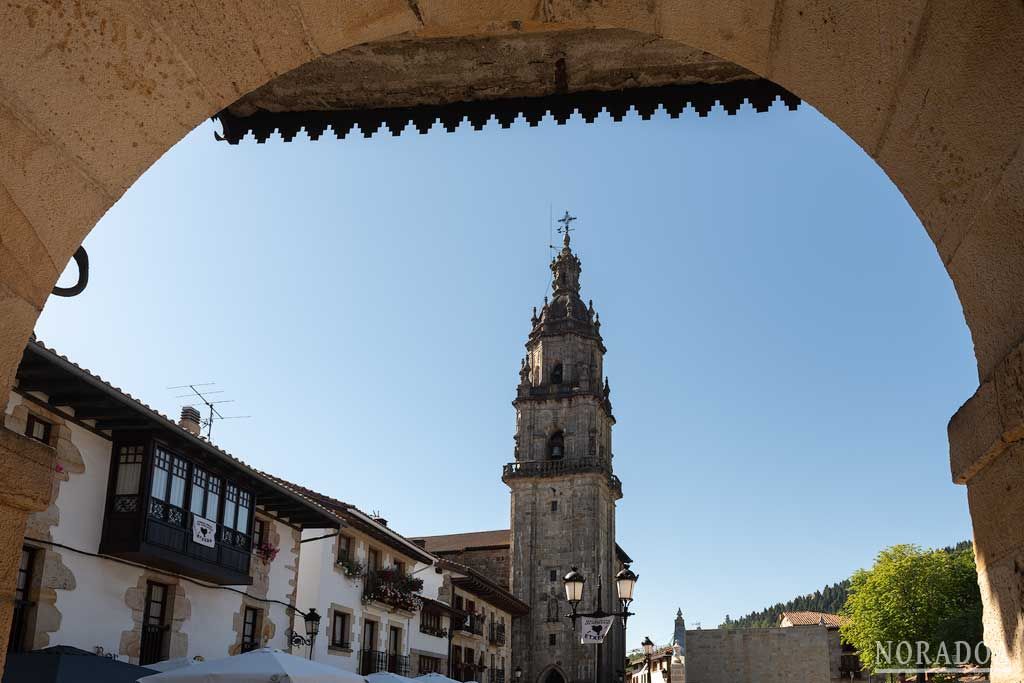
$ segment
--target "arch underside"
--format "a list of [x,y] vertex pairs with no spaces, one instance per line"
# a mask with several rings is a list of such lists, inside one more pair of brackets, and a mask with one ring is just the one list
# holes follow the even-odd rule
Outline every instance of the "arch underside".
[[394,40],[362,45],[320,57],[274,79],[219,112],[225,140],[235,145],[249,132],[261,143],[276,131],[288,142],[301,130],[316,141],[329,127],[338,138],[344,138],[356,127],[366,137],[384,127],[396,136],[410,125],[424,134],[437,122],[450,132],[466,120],[477,131],[492,119],[506,129],[520,116],[533,127],[547,114],[561,125],[576,112],[590,123],[603,111],[618,122],[632,109],[647,120],[660,108],[674,118],[690,107],[700,116],[706,116],[717,103],[731,115],[746,101],[756,111],[766,111],[776,99],[795,110],[800,100],[789,91],[731,62],[674,41],[634,31],[613,28],[492,36]]

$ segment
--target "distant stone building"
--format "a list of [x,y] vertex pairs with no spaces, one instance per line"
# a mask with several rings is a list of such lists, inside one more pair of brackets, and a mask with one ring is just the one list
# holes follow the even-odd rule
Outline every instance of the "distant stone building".
[[817,625],[823,626],[829,629],[838,630],[847,620],[845,617],[835,614],[813,611],[791,611],[780,614],[779,627],[787,627]]
[[863,676],[862,665],[857,650],[851,645],[842,642],[839,629],[848,621],[847,617],[835,614],[813,611],[792,611],[781,613],[779,625],[782,629],[803,626],[817,626],[822,627],[828,632],[828,638],[830,665],[833,679],[854,680],[861,680]]
[[782,615],[779,628],[767,628],[686,630],[681,611],[677,611],[671,645],[656,647],[649,660],[638,652],[630,653],[629,683],[838,683],[851,680],[877,680],[860,671],[860,662],[855,653],[841,643],[839,628],[845,618],[833,614],[814,612],[787,612]]
[[[613,473],[611,432],[615,421],[611,408],[609,384],[603,373],[604,346],[600,332],[601,323],[592,303],[586,305],[580,297],[581,260],[571,250],[569,230],[563,230],[563,247],[551,264],[553,296],[533,315],[515,401],[516,419],[514,461],[504,466],[502,479],[511,490],[511,529],[418,539],[430,553],[460,562],[492,577],[530,607],[529,615],[512,621],[513,666],[523,669],[522,683],[594,682],[598,647],[582,644],[565,615],[569,612],[561,579],[574,565],[588,578],[580,612],[595,609],[599,584],[603,578],[602,599],[604,610],[618,609],[613,576],[629,558],[616,543],[615,510],[622,493],[620,481]],[[625,634],[619,621],[602,646],[601,683],[610,683],[624,676]]]

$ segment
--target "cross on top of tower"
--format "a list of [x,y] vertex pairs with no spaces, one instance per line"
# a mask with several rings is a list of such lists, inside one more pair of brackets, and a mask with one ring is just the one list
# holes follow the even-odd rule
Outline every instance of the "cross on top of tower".
[[568,248],[570,241],[570,232],[576,229],[571,227],[571,223],[577,219],[577,217],[571,216],[567,210],[563,217],[557,220],[563,225],[558,230],[559,234],[563,234],[563,245]]

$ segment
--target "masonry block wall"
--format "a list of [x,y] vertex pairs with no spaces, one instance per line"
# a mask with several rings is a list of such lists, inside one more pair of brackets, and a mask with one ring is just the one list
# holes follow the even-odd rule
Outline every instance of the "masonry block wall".
[[817,626],[773,629],[687,630],[686,669],[686,683],[828,683],[831,679],[829,631]]

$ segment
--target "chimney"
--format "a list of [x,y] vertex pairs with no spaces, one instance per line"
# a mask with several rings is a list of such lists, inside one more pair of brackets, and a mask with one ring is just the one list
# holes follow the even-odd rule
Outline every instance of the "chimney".
[[375,514],[371,516],[372,520],[382,526],[387,527],[388,523],[387,519],[383,518],[379,514]]
[[196,436],[200,436],[201,426],[201,417],[199,412],[194,406],[184,406],[181,411],[179,426]]

